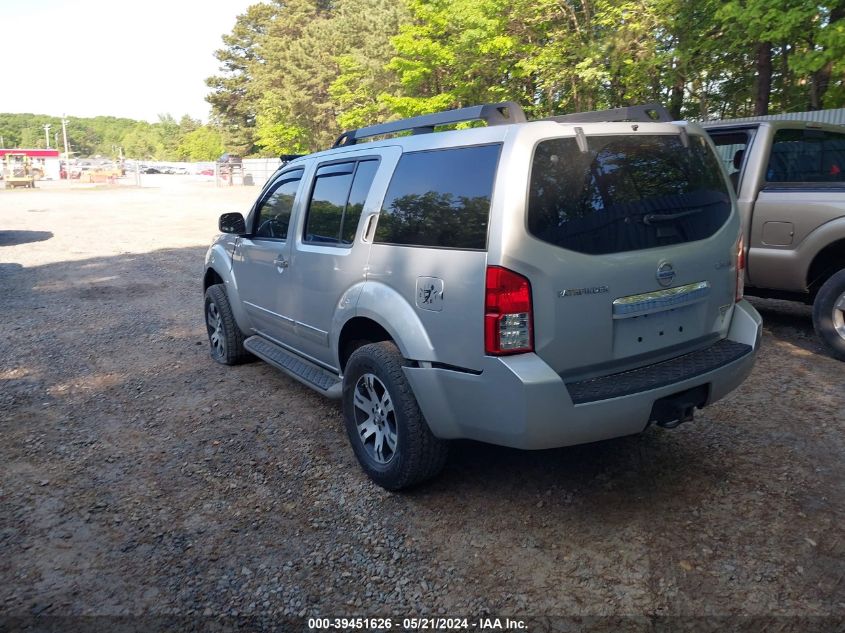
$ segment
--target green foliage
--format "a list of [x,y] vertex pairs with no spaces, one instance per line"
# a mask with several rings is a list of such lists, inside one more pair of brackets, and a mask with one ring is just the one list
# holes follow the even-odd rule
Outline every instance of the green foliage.
[[224,153],[223,140],[223,136],[220,131],[206,125],[186,134],[179,145],[178,153],[182,160],[198,161],[205,160],[217,160]]
[[[194,160],[209,160],[218,158],[225,150],[221,133],[216,127],[206,125],[186,115],[177,122],[170,114],[161,114],[157,123],[149,123],[130,119],[102,116],[90,118],[67,117],[67,133],[72,157],[87,157],[98,156],[116,158],[121,154],[130,158],[178,161],[187,158]],[[50,124],[50,147],[64,152],[61,118],[44,115],[28,114],[0,114],[0,135],[7,147],[45,147],[44,124]]]
[[220,74],[206,81],[214,90],[208,98],[216,119],[225,130],[238,130],[244,137],[244,146],[266,155],[316,150],[331,144],[344,128],[372,123],[393,116],[385,97],[397,90],[395,74],[385,66],[395,52],[390,42],[407,13],[401,0],[290,0],[285,2],[268,2],[261,11],[254,6],[238,21],[232,34],[223,38],[225,47],[216,54],[223,63]]
[[158,142],[158,135],[152,130],[150,126],[139,125],[128,133],[123,139],[123,150],[126,157],[145,160],[153,159],[164,154],[161,146]]
[[246,12],[238,17],[232,33],[223,36],[224,47],[214,53],[220,63],[220,70],[222,74],[208,78],[206,82],[212,92],[206,97],[215,112],[215,121],[223,130],[225,144],[233,153],[244,156],[255,152],[254,135],[256,115],[256,95],[250,92],[253,65],[264,63],[258,51],[259,41],[267,35],[270,25],[282,6],[281,2],[257,3],[249,7]]
[[251,7],[238,21],[219,52],[222,74],[207,80],[213,91],[209,98],[217,120],[228,134],[240,134],[244,145],[265,154],[309,151],[327,147],[340,131],[390,119],[485,102],[515,100],[533,117],[656,101],[666,104],[677,118],[720,118],[751,115],[755,110],[787,111],[841,106],[845,97],[845,2],[839,0],[695,0],[511,0],[270,0]]

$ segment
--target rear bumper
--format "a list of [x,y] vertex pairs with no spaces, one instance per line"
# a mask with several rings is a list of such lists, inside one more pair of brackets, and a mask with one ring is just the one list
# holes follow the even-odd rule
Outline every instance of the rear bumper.
[[638,433],[647,427],[655,400],[706,384],[709,394],[706,404],[711,404],[728,394],[744,381],[753,367],[762,331],[762,319],[747,301],[736,304],[727,338],[728,343],[710,351],[710,360],[717,366],[710,370],[697,359],[699,371],[677,373],[667,382],[665,371],[661,372],[664,380],[649,383],[640,375],[624,393],[604,390],[598,398],[581,383],[567,384],[535,353],[489,359],[480,375],[435,368],[405,368],[405,372],[433,434],[442,438],[466,438],[523,449],[544,449],[590,442]]

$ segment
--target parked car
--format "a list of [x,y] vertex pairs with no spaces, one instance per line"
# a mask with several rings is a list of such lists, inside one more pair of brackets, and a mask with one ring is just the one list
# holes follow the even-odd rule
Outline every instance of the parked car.
[[802,121],[761,121],[749,123],[721,123],[705,125],[723,160],[732,168],[730,177],[736,191],[745,234],[748,238],[747,250],[746,287],[749,295],[802,301],[813,306],[813,321],[816,332],[834,357],[845,361],[845,127]]
[[[430,478],[443,468],[450,439],[466,438],[525,449],[558,447],[638,433],[654,423],[671,429],[735,389],[751,371],[762,334],[760,316],[743,297],[740,222],[726,178],[705,131],[693,124],[672,123],[662,107],[647,106],[528,122],[518,104],[500,103],[443,112],[343,133],[332,149],[289,161],[272,176],[249,212],[222,215],[219,235],[207,252],[204,282],[206,322],[212,358],[233,365],[256,355],[326,396],[342,399],[346,430],[361,467],[380,486],[396,490]],[[434,132],[437,127],[472,120],[484,120],[488,127]],[[410,130],[417,134],[364,143],[360,141]]]

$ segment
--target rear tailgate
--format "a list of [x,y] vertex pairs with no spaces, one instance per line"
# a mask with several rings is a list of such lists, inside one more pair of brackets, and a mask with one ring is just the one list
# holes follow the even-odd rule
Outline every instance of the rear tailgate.
[[540,139],[532,153],[524,231],[510,230],[501,264],[528,277],[532,286],[535,352],[565,378],[581,378],[618,372],[656,362],[711,344],[725,335],[734,303],[736,276],[735,254],[739,223],[724,175],[705,136],[690,133],[685,139],[674,125],[584,124],[585,137],[580,144],[574,136]]

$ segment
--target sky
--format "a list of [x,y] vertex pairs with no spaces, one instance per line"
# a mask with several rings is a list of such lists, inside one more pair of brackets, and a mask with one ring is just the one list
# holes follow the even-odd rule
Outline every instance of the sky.
[[3,44],[2,81],[0,85],[0,112],[79,116],[109,115],[156,122],[160,113],[170,113],[178,120],[184,113],[207,122],[210,108],[204,98],[208,91],[204,79],[218,72],[218,63],[213,54],[222,44],[221,35],[231,32],[237,16],[257,0],[0,0],[0,33]]

